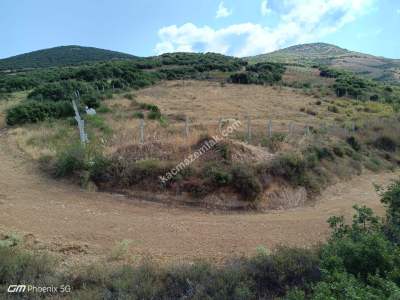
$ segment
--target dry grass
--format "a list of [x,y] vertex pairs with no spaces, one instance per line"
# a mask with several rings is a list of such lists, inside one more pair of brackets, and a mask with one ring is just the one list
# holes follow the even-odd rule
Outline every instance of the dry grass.
[[[111,99],[105,100],[104,104],[112,111],[99,115],[106,125],[110,127],[112,133],[104,137],[104,141],[106,153],[110,154],[122,148],[138,144],[140,139],[139,120],[133,116],[138,109],[138,102],[156,104],[166,118],[166,122],[160,122],[156,120],[145,120],[145,142],[150,143],[159,143],[172,146],[172,151],[182,154],[182,149],[189,149],[204,135],[213,136],[218,133],[218,123],[220,118],[233,118],[242,121],[242,126],[230,136],[240,140],[246,140],[247,124],[247,114],[251,119],[252,144],[259,145],[267,135],[267,121],[272,119],[272,127],[274,132],[287,133],[291,122],[296,135],[303,135],[305,126],[319,128],[322,124],[339,123],[369,118],[373,116],[384,116],[392,113],[390,106],[377,103],[358,103],[351,100],[332,98],[327,98],[319,100],[298,91],[300,90],[287,87],[227,84],[223,87],[217,82],[188,80],[184,82],[180,81],[166,81],[154,86],[134,92],[134,100],[127,99],[124,95],[116,95]],[[54,153],[57,147],[71,143],[71,140],[78,140],[77,129],[66,121],[54,121],[28,125],[10,130],[10,136],[20,149],[28,153],[32,158],[36,159],[41,156]],[[25,96],[21,93],[14,95],[12,100],[0,103],[0,115],[8,107],[19,101]],[[190,137],[185,137],[184,119],[186,114],[190,121]],[[316,79],[321,78],[314,72],[310,71],[304,75]],[[328,107],[334,105],[338,107],[339,113],[329,112]],[[93,130],[96,135],[103,134],[97,130]]]
[[319,76],[319,70],[315,69],[300,67],[292,66],[288,66],[285,73],[283,77],[283,82],[289,84],[297,82],[298,83],[309,83],[314,85],[327,86],[331,85],[335,82],[335,78],[328,78]]
[[26,97],[27,92],[16,92],[5,99],[1,99],[0,102],[0,129],[6,127],[6,110],[11,107],[15,105],[19,102]]
[[9,131],[8,138],[11,144],[16,145],[18,149],[24,152],[33,159],[36,160],[45,155],[54,155],[58,149],[66,145],[79,138],[78,134],[74,128],[66,125],[66,122],[62,121],[57,121],[53,122],[45,122],[38,124],[30,124],[22,127],[14,128]]

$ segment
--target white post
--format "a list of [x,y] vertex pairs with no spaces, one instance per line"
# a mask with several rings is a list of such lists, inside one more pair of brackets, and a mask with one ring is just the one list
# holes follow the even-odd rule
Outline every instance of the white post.
[[[80,136],[80,140],[83,145],[84,145],[88,142],[88,138],[86,132],[85,134],[84,125],[84,121],[80,116],[75,100],[73,98],[72,103],[75,114],[75,118],[77,122]],[[77,90],[76,95],[78,98],[79,100],[79,90],[78,92]]]

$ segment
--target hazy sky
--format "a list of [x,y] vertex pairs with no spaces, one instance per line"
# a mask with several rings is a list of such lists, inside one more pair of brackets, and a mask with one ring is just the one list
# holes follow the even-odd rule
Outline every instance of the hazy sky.
[[0,58],[6,57],[35,50],[62,45],[83,45],[115,50],[142,56],[146,56],[175,51],[210,51],[239,56],[246,56],[268,52],[299,43],[318,42],[328,42],[348,49],[387,57],[400,58],[400,0],[228,0],[142,0],[0,0]]

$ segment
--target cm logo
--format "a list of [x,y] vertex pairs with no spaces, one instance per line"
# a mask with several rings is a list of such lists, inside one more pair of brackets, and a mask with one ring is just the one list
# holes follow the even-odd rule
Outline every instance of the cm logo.
[[25,292],[26,288],[26,285],[9,285],[7,292],[10,293],[21,293]]

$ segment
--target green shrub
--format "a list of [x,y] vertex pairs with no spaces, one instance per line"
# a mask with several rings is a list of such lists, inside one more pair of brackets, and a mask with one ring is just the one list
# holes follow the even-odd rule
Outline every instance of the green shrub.
[[353,149],[358,152],[359,151],[360,151],[362,146],[361,145],[361,144],[355,136],[351,136],[346,139],[346,141],[352,148]]
[[364,164],[365,168],[366,168],[374,172],[376,172],[380,170],[381,168],[381,161],[378,159],[374,157],[365,161]]
[[104,134],[109,135],[112,133],[112,129],[106,123],[105,119],[101,116],[96,114],[97,115],[85,115],[84,118],[87,123],[88,127],[92,128],[96,128],[102,131]]
[[228,143],[225,143],[221,142],[223,143],[218,143],[215,147],[215,151],[220,154],[221,157],[225,160],[230,160],[231,156],[231,151],[230,147]]
[[134,100],[135,99],[135,95],[133,94],[127,93],[129,94],[125,94],[124,97],[125,98],[130,100]]
[[229,81],[233,83],[242,84],[267,84],[265,83],[271,84],[280,81],[285,70],[285,67],[281,64],[267,62],[265,63],[259,63],[252,65],[247,66],[245,72],[234,73],[230,77]]
[[200,198],[204,197],[212,191],[212,187],[203,180],[199,178],[192,177],[184,181],[183,186],[183,190],[187,192],[192,196],[196,198]]
[[302,156],[296,153],[284,153],[275,159],[270,166],[269,169],[273,176],[282,177],[286,179],[290,182],[299,184],[299,179],[303,177],[306,169],[306,165],[305,161]]
[[373,143],[374,146],[379,149],[390,152],[395,152],[397,148],[397,144],[395,140],[393,138],[386,136],[379,136],[378,139],[377,137]]
[[157,111],[155,111],[151,110],[147,115],[147,118],[151,120],[158,120],[162,117],[161,112]]
[[273,133],[271,137],[269,138],[263,138],[261,142],[261,144],[263,147],[267,147],[270,151],[275,152],[279,150],[280,150],[281,144],[281,143],[285,141],[286,135],[282,133]]
[[7,110],[6,115],[6,120],[7,124],[11,126],[19,124],[40,122],[50,118],[56,119],[69,117],[74,115],[73,107],[70,102],[60,101],[62,102],[55,102],[45,101],[41,102],[31,101],[25,101]]
[[[377,190],[380,191],[381,201],[385,207],[386,211],[386,221],[384,225],[384,231],[386,235],[390,240],[400,246],[400,181],[397,180],[392,183],[385,189],[381,188]],[[400,286],[400,268],[399,270],[398,279],[398,283]]]
[[40,284],[50,284],[57,280],[55,269],[56,267],[56,262],[53,258],[46,254],[40,253],[33,253],[22,250],[18,247],[8,247],[0,246],[0,286],[7,286],[10,284],[33,284],[31,285]]
[[331,112],[335,113],[339,113],[339,108],[337,106],[333,105],[329,105],[328,107],[328,111]]
[[216,164],[210,164],[212,165],[207,165],[203,170],[203,176],[208,179],[209,179],[212,184],[218,187],[230,185],[232,181],[232,174],[222,168]]
[[343,157],[345,154],[345,150],[343,146],[338,144],[339,145],[334,145],[332,149],[335,155],[337,155],[339,157]]
[[133,117],[139,119],[144,119],[144,113],[140,111],[137,111],[133,113]]
[[108,107],[104,105],[102,105],[98,108],[97,108],[96,112],[100,114],[102,114],[112,112],[112,110]]
[[84,98],[94,94],[95,92],[93,87],[89,84],[85,82],[73,80],[61,80],[63,81],[46,83],[39,86],[27,95],[29,99],[37,100],[64,101],[71,101],[76,96],[74,95],[77,90],[80,92],[82,98]]
[[250,201],[254,201],[262,191],[262,187],[260,182],[253,170],[249,166],[240,165],[232,168],[232,183],[235,188],[242,196],[246,200]]
[[55,176],[60,177],[64,177],[73,175],[77,173],[86,169],[86,155],[85,148],[80,144],[74,144],[69,146],[64,150],[59,153],[56,158],[55,167]]
[[259,255],[250,260],[249,266],[251,270],[251,276],[259,295],[262,299],[267,298],[273,295],[283,296],[289,290],[294,287],[305,289],[309,288],[309,284],[318,281],[321,277],[321,273],[319,267],[319,260],[317,255],[313,251],[297,248],[280,247],[271,255]]

